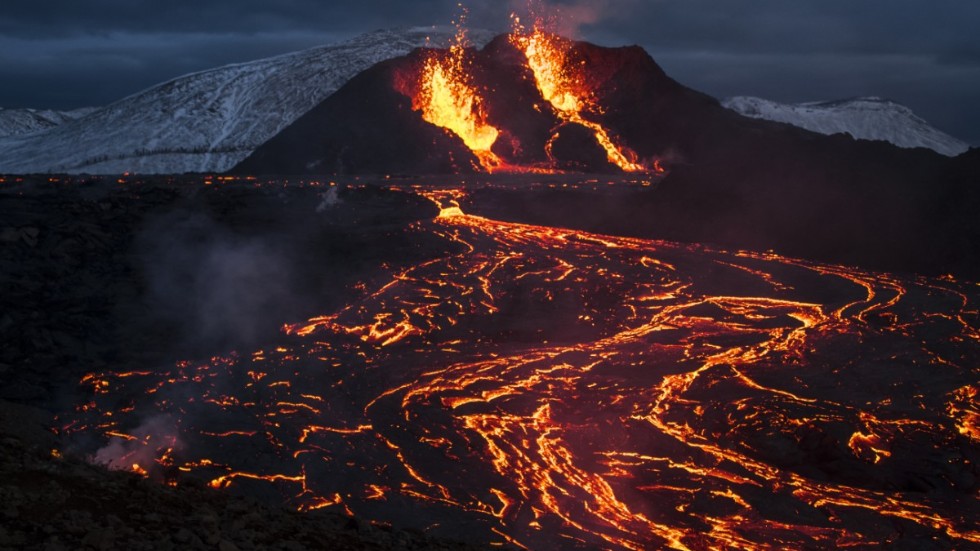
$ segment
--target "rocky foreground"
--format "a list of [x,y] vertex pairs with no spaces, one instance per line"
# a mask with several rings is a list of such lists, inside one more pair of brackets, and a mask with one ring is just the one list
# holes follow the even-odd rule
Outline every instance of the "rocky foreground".
[[202,486],[167,487],[130,473],[110,471],[59,452],[58,439],[47,429],[54,423],[51,415],[42,410],[9,402],[0,402],[0,533],[0,549],[42,549],[46,551],[64,551],[80,549],[169,550],[185,549],[230,551],[260,549],[299,551],[310,549],[354,550],[407,549],[465,550],[481,547],[432,539],[420,533],[387,529],[331,512],[298,513],[260,504],[253,500],[220,493]]

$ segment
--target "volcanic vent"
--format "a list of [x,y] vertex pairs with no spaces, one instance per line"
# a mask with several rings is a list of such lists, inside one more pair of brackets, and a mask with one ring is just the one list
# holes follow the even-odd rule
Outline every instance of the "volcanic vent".
[[449,49],[421,49],[371,68],[263,146],[235,168],[233,172],[295,174],[330,173],[603,172],[662,172],[655,147],[634,147],[611,122],[626,105],[609,102],[621,86],[633,87],[639,83],[636,76],[653,77],[668,93],[682,88],[663,73],[643,50],[635,47],[610,49],[564,39],[535,26],[527,30],[516,20],[513,33],[498,36],[480,51],[467,46],[463,31]]

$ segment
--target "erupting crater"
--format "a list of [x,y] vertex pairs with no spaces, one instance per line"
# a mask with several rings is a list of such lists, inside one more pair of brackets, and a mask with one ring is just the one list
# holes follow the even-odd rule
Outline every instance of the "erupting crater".
[[465,32],[461,29],[447,52],[429,51],[418,76],[412,102],[413,108],[419,111],[426,122],[446,129],[461,139],[478,160],[481,168],[490,173],[501,166],[502,160],[491,150],[501,132],[488,123],[481,92],[473,84],[466,52]]
[[[500,38],[483,53],[467,50],[465,31],[461,29],[449,50],[428,50],[422,68],[401,75],[397,82],[398,89],[412,99],[412,105],[426,122],[442,128],[460,139],[480,162],[473,168],[487,172],[528,172],[553,173],[568,170],[641,172],[664,173],[658,158],[642,164],[633,150],[620,144],[609,129],[598,121],[604,111],[594,87],[601,86],[596,69],[574,54],[574,42],[543,30],[540,20],[528,31],[515,16],[512,34]],[[486,85],[476,84],[497,81],[503,70],[511,71],[511,80],[519,73],[523,83],[533,83],[534,91],[509,83]],[[519,101],[531,101],[531,108],[518,115],[512,104]],[[537,128],[529,129],[526,118],[538,119]],[[578,136],[562,147],[563,134]],[[517,97],[500,89],[519,89]],[[543,122],[550,125],[543,140]]]
[[[527,173],[550,174],[566,172],[665,174],[655,146],[643,142],[634,149],[608,120],[609,111],[621,114],[626,106],[606,104],[625,74],[641,73],[656,65],[638,47],[604,52],[602,48],[569,40],[546,31],[539,22],[528,29],[515,17],[513,32],[497,37],[480,51],[469,46],[462,26],[449,49],[420,48],[407,56],[380,64],[351,81],[346,87],[250,155],[235,171],[254,173],[376,172],[380,171],[422,173],[440,172]],[[634,87],[643,82],[633,75],[624,85]]]

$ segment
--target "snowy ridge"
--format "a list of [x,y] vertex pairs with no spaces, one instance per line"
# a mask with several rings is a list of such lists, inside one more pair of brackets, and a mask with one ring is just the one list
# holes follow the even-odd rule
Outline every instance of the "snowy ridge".
[[[353,76],[377,62],[404,54],[421,45],[445,46],[456,29],[425,27],[371,32],[341,43],[190,74],[156,86],[89,113],[85,117],[28,134],[0,137],[0,173],[88,173],[92,174],[218,172],[229,169],[278,132],[326,98]],[[470,31],[469,39],[478,46],[493,38],[489,31]]]
[[956,156],[967,151],[970,145],[933,127],[917,116],[908,108],[895,102],[875,97],[868,97],[837,101],[795,104],[783,104],[755,97],[739,96],[725,99],[722,105],[745,116],[786,123],[824,134],[846,133],[858,139],[887,141],[897,146],[906,148],[925,147],[947,156]]
[[66,122],[79,119],[95,111],[97,108],[87,107],[69,111],[44,110],[40,109],[6,109],[0,108],[0,137],[25,134],[48,129],[62,124]]

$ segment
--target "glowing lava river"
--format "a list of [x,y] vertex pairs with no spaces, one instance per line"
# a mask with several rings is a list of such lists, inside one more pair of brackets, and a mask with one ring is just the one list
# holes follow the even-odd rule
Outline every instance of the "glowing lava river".
[[449,241],[453,252],[370,278],[342,309],[286,327],[277,345],[158,368],[88,374],[81,382],[90,396],[63,428],[68,435],[103,437],[96,459],[173,484],[196,479],[218,489],[282,501],[302,511],[330,507],[379,524],[416,528],[437,536],[532,549],[673,549],[869,548],[896,543],[917,548],[964,548],[980,545],[976,491],[980,414],[976,403],[980,370],[979,287],[949,278],[900,277],[788,258],[490,220],[460,210],[463,189],[409,188],[438,204],[442,213],[407,230]]

